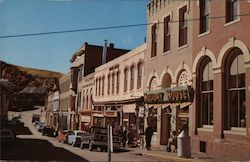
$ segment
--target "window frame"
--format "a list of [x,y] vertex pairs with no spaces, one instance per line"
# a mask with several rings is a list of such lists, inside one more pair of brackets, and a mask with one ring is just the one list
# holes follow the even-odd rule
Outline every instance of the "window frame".
[[183,7],[179,9],[179,44],[178,42],[179,47],[181,47],[185,45],[187,45],[187,37],[188,31],[187,33],[188,28],[187,21],[187,5],[183,6]]

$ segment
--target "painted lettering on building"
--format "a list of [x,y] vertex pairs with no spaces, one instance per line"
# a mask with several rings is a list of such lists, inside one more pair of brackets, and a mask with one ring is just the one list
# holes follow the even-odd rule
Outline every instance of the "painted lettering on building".
[[156,103],[163,102],[164,93],[157,93],[153,94],[145,94],[144,97],[144,101],[150,103]]

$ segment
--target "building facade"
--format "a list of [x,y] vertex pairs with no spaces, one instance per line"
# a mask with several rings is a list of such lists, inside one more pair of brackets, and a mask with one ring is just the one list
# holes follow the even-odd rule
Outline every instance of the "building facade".
[[69,116],[68,112],[70,111],[70,103],[69,105],[70,97],[70,85],[71,73],[69,72],[64,76],[59,79],[59,100],[60,98],[59,107],[59,128],[63,130],[65,130],[69,129],[70,125],[69,120]]
[[192,152],[201,152],[216,156],[228,156],[249,157],[250,153],[250,119],[249,121],[250,111],[248,108],[250,104],[250,56],[249,52],[250,46],[250,17],[244,15],[249,14],[250,8],[250,3],[247,1],[207,1],[202,0],[192,3],[194,16],[192,18],[200,21],[193,21],[193,65],[192,69],[193,79],[193,86],[196,90],[195,98],[192,107],[192,124],[191,131],[192,147]]
[[111,61],[96,68],[94,76],[95,84],[94,92],[93,97],[94,110],[92,112],[92,125],[105,126],[112,125],[114,131],[118,132],[121,128],[121,125],[129,131],[129,135],[128,144],[137,144],[138,137],[140,128],[143,132],[144,128],[143,122],[144,123],[142,111],[144,110],[143,102],[142,98],[143,98],[144,69],[144,56],[146,52],[146,44],[143,44],[135,49]]
[[46,107],[46,124],[49,125],[53,126],[57,131],[59,127],[59,121],[58,123],[59,119],[59,89],[57,85],[55,83],[54,86],[48,93],[48,97]]
[[[101,46],[91,45],[87,43],[84,43],[82,47],[73,55],[70,61],[71,63],[71,81],[70,108],[70,129],[79,129],[81,123],[79,119],[79,111],[85,111],[86,105],[87,104],[83,105],[82,102],[83,98],[81,97],[87,92],[82,89],[86,89],[84,87],[85,83],[84,83],[88,77],[87,76],[92,74],[95,70],[95,68],[120,56],[129,51],[129,50],[114,48],[114,44],[110,43],[109,47],[106,41],[104,46]],[[92,96],[88,94],[87,96]]]
[[151,0],[147,6],[147,19],[149,24],[147,31],[147,51],[145,57],[145,76],[146,78],[144,88],[145,92],[144,96],[146,116],[145,117],[145,124],[150,123],[152,124],[154,131],[152,142],[153,147],[158,148],[165,148],[168,142],[168,139],[172,131],[180,131],[184,129],[189,130],[192,122],[190,110],[192,109],[191,102],[192,104],[192,74],[191,70],[192,66],[192,33],[193,27],[192,22],[187,20],[192,18],[193,10],[190,1],[179,1],[157,0]]

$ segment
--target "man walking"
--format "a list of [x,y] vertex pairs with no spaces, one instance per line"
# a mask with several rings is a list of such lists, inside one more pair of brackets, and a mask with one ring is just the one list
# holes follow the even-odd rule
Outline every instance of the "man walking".
[[145,131],[146,139],[146,146],[147,150],[151,150],[151,141],[153,134],[153,129],[150,123],[149,122],[148,126]]

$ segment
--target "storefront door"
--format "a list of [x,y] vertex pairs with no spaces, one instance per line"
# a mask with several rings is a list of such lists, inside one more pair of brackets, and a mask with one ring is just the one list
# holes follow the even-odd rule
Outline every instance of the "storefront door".
[[170,137],[171,126],[170,121],[171,116],[172,115],[168,114],[168,110],[167,109],[169,108],[165,108],[161,110],[161,131],[160,144],[163,145],[167,145],[169,137]]

